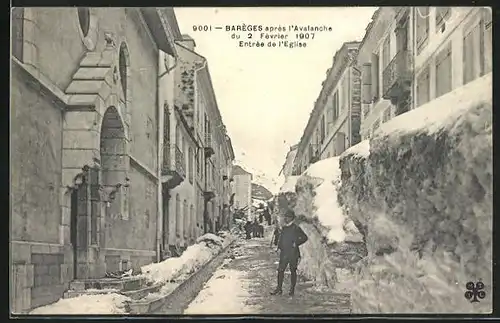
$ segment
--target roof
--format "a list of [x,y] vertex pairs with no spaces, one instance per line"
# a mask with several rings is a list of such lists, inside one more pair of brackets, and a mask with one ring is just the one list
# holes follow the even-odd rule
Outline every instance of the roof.
[[171,8],[160,9],[152,7],[148,7],[139,9],[159,49],[173,56],[177,56],[177,54],[174,46],[175,34],[172,29],[172,26],[177,25],[177,21],[173,13],[173,9]]
[[233,176],[236,175],[252,175],[252,174],[243,169],[241,166],[237,165],[233,165],[232,172]]

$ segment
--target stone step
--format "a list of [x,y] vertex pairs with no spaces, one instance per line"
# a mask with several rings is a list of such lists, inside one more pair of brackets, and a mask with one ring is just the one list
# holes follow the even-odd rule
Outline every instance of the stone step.
[[93,279],[77,280],[70,282],[70,290],[75,291],[84,291],[90,289],[112,289],[120,291],[120,292],[137,290],[143,288],[146,284],[146,279],[143,277],[130,277],[121,279],[109,278]]
[[120,291],[113,289],[88,289],[90,290],[77,291],[73,290],[69,290],[64,293],[63,296],[64,299],[78,297],[78,296],[89,295],[99,295],[111,293],[117,293]]
[[134,300],[138,300],[143,298],[146,296],[151,293],[155,293],[157,292],[162,288],[163,284],[152,284],[154,285],[147,286],[141,289],[134,290],[121,292],[121,294],[126,296]]

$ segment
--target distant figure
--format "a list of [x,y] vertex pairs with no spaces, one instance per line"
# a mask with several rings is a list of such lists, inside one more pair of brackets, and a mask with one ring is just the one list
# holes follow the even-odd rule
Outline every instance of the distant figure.
[[297,278],[297,268],[300,258],[300,253],[299,246],[306,242],[309,238],[307,236],[299,226],[294,223],[295,215],[292,210],[288,210],[285,214],[285,224],[282,228],[278,243],[278,248],[280,251],[280,258],[278,268],[277,286],[275,290],[271,292],[271,295],[278,295],[282,294],[282,286],[284,278],[284,273],[287,267],[290,266],[291,278],[291,285],[289,295],[293,297]]
[[253,229],[253,225],[251,221],[248,220],[245,225],[244,227],[246,235],[246,239],[250,239],[251,238],[251,234]]
[[269,208],[267,208],[264,210],[264,214],[263,214],[266,221],[267,221],[268,225],[271,225],[271,215],[269,211]]
[[273,235],[271,239],[271,248],[274,244],[274,246],[278,246],[279,239],[281,232],[281,230],[278,224],[277,225],[276,223],[275,228],[273,232]]
[[256,218],[253,223],[253,237],[258,237],[258,230],[259,230],[258,228],[259,224],[257,220],[257,218]]
[[262,223],[264,219],[264,215],[263,212],[260,212],[259,217],[259,223]]
[[264,226],[261,224],[259,224],[258,227],[258,237],[263,238],[264,236]]

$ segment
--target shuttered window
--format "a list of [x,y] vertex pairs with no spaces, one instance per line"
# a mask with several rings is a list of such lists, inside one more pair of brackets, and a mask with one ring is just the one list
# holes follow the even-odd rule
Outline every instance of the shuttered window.
[[339,114],[339,100],[338,91],[336,91],[333,96],[333,119],[334,123],[338,118]]
[[419,54],[425,47],[428,41],[429,29],[429,7],[416,7],[416,32],[417,54]]
[[466,84],[480,76],[480,66],[481,62],[480,51],[480,25],[479,23],[465,34],[463,40],[464,44],[463,49],[463,83]]
[[449,44],[436,56],[436,98],[452,90],[452,81],[451,48],[451,44]]
[[13,8],[11,13],[12,25],[12,34],[11,38],[12,46],[12,55],[20,61],[22,62],[23,58],[23,37],[24,31],[23,24],[24,8]]
[[372,94],[371,85],[372,87],[371,64],[369,63],[365,63],[362,67],[362,91],[361,89],[362,95],[362,102],[366,104],[372,103],[371,102],[373,97]]
[[484,31],[483,29],[484,51],[484,74],[488,73],[492,71],[492,7],[482,8],[483,18],[483,25]]
[[321,119],[321,136],[320,141],[322,144],[325,138],[325,132],[326,128],[325,121],[325,116],[323,115]]
[[379,97],[379,76],[380,72],[379,71],[379,57],[377,54],[373,53],[371,59],[371,68],[372,66],[371,75],[372,79],[371,86],[372,84],[371,90],[372,88],[371,98],[374,103],[378,101]]
[[430,94],[429,92],[430,88],[429,67],[427,67],[417,78],[417,106],[419,106],[426,103],[430,100]]
[[439,31],[444,32],[446,27],[446,23],[450,17],[451,15],[451,7],[437,7],[436,10],[436,30]]

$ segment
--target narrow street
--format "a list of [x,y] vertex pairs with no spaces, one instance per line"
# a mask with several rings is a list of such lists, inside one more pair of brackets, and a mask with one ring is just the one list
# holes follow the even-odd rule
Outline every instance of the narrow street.
[[285,274],[285,280],[283,288],[284,293],[280,296],[273,296],[269,294],[276,287],[276,270],[278,262],[278,254],[269,246],[270,238],[254,238],[250,240],[242,240],[237,242],[238,246],[232,250],[236,259],[229,259],[219,268],[183,314],[335,314],[344,314],[349,313],[349,295],[337,293],[314,286],[312,282],[306,282],[299,277],[294,297],[288,296],[288,291],[290,279],[289,270]]

